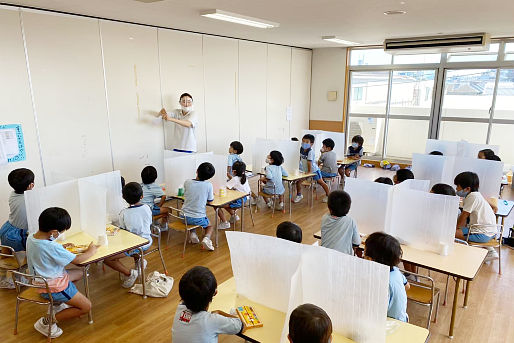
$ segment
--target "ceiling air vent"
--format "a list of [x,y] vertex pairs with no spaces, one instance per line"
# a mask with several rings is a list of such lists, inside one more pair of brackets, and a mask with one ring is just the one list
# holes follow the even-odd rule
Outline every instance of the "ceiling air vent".
[[490,38],[488,34],[484,33],[476,33],[472,34],[446,35],[437,36],[417,37],[408,38],[388,39],[385,40],[383,45],[386,52],[393,53],[416,53],[421,51],[426,52],[453,52],[476,51],[484,51],[489,49]]

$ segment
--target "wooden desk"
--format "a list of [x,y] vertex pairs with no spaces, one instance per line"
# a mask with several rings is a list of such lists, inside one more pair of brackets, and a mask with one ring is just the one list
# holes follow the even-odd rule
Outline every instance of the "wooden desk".
[[355,163],[357,163],[361,161],[361,159],[354,159],[349,157],[345,157],[345,158],[341,160],[337,160],[337,164],[340,165],[349,165]]
[[[135,249],[139,250],[142,257],[144,251],[140,248],[150,242],[146,239],[125,230],[120,229],[115,236],[108,236],[108,247],[102,246],[98,248],[96,253],[92,257],[77,266],[83,267],[83,274],[86,298],[90,298],[88,275],[88,271],[91,264],[101,261],[108,257],[112,256]],[[96,240],[89,235],[83,232],[80,232],[68,237],[64,240],[58,242],[62,244],[68,243],[81,244],[88,244],[92,242],[96,242]],[[143,297],[146,298],[145,279],[144,270],[141,262],[140,267],[140,272],[143,288]],[[90,310],[88,315],[89,323],[93,324],[92,311]]]
[[[238,305],[248,305],[253,307],[264,324],[263,328],[256,328],[248,330],[240,336],[246,340],[252,342],[280,342],[280,338],[287,314],[251,301],[244,297],[237,294],[236,289],[235,279],[231,278],[218,286],[218,292],[210,305],[209,310],[220,310],[229,313],[231,308],[235,308]],[[397,327],[385,338],[387,343],[401,343],[405,342],[414,343],[418,342],[422,343],[427,341],[429,334],[427,329],[388,318],[388,323]],[[333,334],[332,339],[332,343],[347,343],[354,342],[352,340],[337,334]]]
[[[486,249],[479,248],[455,243],[453,251],[450,255],[444,256],[428,251],[424,251],[405,245],[401,245],[403,252],[402,261],[409,262],[421,267],[439,272],[451,276],[456,277],[455,289],[450,326],[449,333],[449,337],[453,339],[453,334],[459,289],[460,279],[468,281],[465,294],[464,303],[466,309],[469,295],[470,282],[474,279],[483,263],[487,253]],[[321,230],[314,234],[314,238],[321,239]]]
[[[211,203],[206,204],[206,206],[214,207],[215,213],[215,226],[214,226],[216,234],[215,243],[216,241],[216,247],[218,247],[218,212],[220,208],[232,202],[241,199],[249,195],[242,192],[235,190],[227,189],[227,195],[223,197],[220,197],[219,194],[215,194],[214,199]],[[244,213],[244,202],[241,208],[241,232],[243,231]],[[184,196],[172,195],[168,198],[184,201]],[[170,207],[169,200],[162,205],[165,207]],[[247,200],[250,201],[250,199]]]

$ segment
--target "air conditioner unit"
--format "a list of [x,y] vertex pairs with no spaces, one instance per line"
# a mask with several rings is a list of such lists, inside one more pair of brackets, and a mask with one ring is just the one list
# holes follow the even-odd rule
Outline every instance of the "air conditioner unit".
[[405,38],[386,39],[383,44],[385,51],[392,54],[397,53],[407,54],[411,53],[428,52],[438,53],[443,52],[460,52],[485,51],[489,49],[490,39],[489,35],[485,33],[474,33],[472,34],[447,35],[420,37]]

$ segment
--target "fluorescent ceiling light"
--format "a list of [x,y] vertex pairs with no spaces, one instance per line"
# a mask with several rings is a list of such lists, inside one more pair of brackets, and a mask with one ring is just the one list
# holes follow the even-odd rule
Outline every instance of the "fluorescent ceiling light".
[[359,43],[354,42],[341,39],[340,39],[335,36],[323,36],[322,39],[326,41],[332,42],[344,45],[358,45]]
[[240,24],[261,28],[267,29],[268,28],[279,27],[279,23],[277,23],[257,18],[254,18],[242,15],[214,9],[215,10],[210,10],[201,12],[201,16],[230,22]]

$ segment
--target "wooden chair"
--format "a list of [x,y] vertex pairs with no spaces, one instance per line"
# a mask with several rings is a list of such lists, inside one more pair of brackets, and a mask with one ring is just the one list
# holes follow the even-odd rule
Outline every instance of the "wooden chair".
[[199,225],[193,225],[187,224],[187,218],[185,214],[184,214],[182,210],[176,208],[170,207],[170,211],[168,215],[168,219],[174,219],[171,223],[168,221],[168,230],[167,245],[169,244],[170,232],[172,230],[183,232],[185,233],[182,257],[183,259],[184,257],[187,241],[190,236],[190,232],[193,230],[202,227]]
[[[26,274],[16,271],[12,271],[12,277],[14,282],[17,295],[16,299],[15,318],[14,335],[17,335],[18,320],[20,304],[23,302],[28,302],[48,306],[48,310],[49,318],[54,318],[53,308],[54,304],[48,284],[48,281],[44,277]],[[48,300],[42,297],[38,291],[39,290],[44,290],[50,295]],[[49,326],[47,342],[51,342],[51,324]]]
[[323,178],[324,182],[328,185],[330,191],[332,191],[332,188],[334,184],[337,186],[340,184],[340,176],[339,174],[333,177]]
[[[258,196],[260,196],[266,200],[266,202],[268,202],[267,200],[271,200],[272,206],[272,218],[273,218],[275,211],[275,201],[280,195],[276,193],[276,188],[274,184],[273,190],[273,194],[269,194],[262,191],[262,183],[260,179],[258,181]],[[255,209],[256,214],[258,210],[258,206],[256,204]],[[281,212],[285,213],[285,205]],[[253,216],[252,219],[253,221]]]
[[[473,246],[485,248],[498,248],[498,266],[499,270],[498,272],[501,276],[501,250],[503,234],[503,225],[497,224],[470,224],[468,235],[466,237],[466,241],[468,245]],[[469,241],[469,236],[472,234],[485,234],[490,231],[487,229],[491,229],[495,227],[496,233],[489,241],[484,243],[480,243]]]
[[152,237],[157,239],[157,247],[152,249],[150,249],[144,252],[143,256],[141,258],[141,262],[145,255],[146,256],[152,253],[157,252],[158,252],[162,263],[165,274],[168,275],[168,273],[164,259],[162,254],[161,241],[161,230],[159,226],[152,223],[151,228],[151,235]]
[[[248,194],[246,203],[244,200],[242,206],[238,208],[234,208],[236,215],[238,210],[244,211],[244,207],[248,207],[249,210],[252,223],[252,226],[255,226],[253,216],[251,205],[251,196],[252,192],[250,191]],[[234,229],[235,227],[235,222],[234,224]]]
[[314,198],[315,195],[317,201],[318,197],[317,199],[317,194],[316,187],[317,183],[313,178],[310,178],[303,180],[301,183],[302,186],[308,189],[309,189],[310,197],[310,201],[311,207],[313,206]]
[[15,251],[11,246],[0,245],[0,269],[6,273],[6,280],[12,271],[19,271],[26,263],[26,257],[21,262]]
[[[418,282],[409,281],[410,289],[406,291],[407,295],[407,299],[413,302],[424,306],[428,306],[429,310],[426,328],[429,329],[431,321],[434,303],[436,306],[434,318],[434,322],[436,323],[439,306],[440,290],[435,287],[434,281],[431,277],[402,270],[403,273],[409,273],[416,276],[418,280],[425,280],[423,281],[416,281]],[[437,298],[437,301],[434,299]]]

